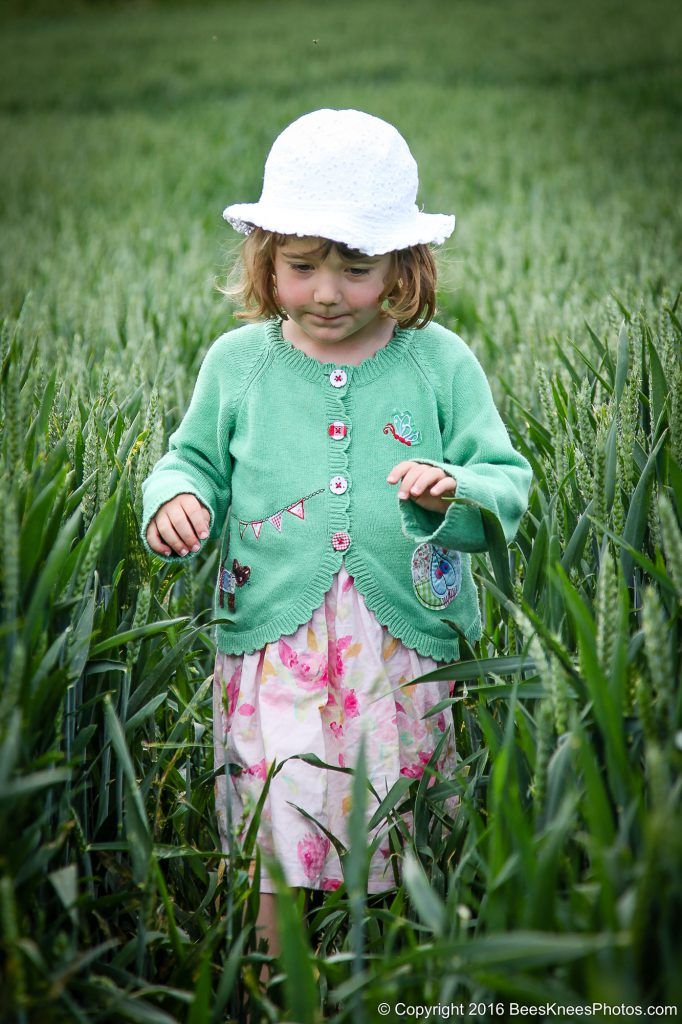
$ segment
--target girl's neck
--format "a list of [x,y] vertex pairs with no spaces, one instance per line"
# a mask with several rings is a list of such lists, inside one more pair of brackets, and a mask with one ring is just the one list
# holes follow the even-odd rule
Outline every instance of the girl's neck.
[[352,365],[356,366],[366,359],[373,357],[378,350],[387,346],[393,336],[396,326],[396,321],[390,317],[380,321],[380,328],[371,339],[364,339],[354,344],[352,336],[337,343],[333,342],[325,344],[305,336],[291,320],[283,320],[281,326],[283,338],[293,346],[312,358],[324,363],[333,362],[339,364]]

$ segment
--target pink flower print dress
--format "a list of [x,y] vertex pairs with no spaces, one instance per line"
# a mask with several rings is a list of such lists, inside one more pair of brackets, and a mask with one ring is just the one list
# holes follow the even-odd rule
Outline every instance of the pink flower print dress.
[[[439,667],[439,663],[404,646],[377,621],[342,563],[325,598],[308,623],[258,652],[237,656],[217,652],[214,676],[214,733],[216,769],[227,763],[238,766],[235,774],[219,774],[216,783],[216,805],[223,849],[228,852],[228,803],[234,835],[243,840],[273,759],[279,763],[293,754],[312,753],[326,763],[354,769],[361,736],[364,732],[367,774],[381,799],[401,775],[419,779],[444,731],[450,731],[437,765],[444,778],[452,778],[456,765],[451,713],[421,718],[432,706],[452,694],[450,681],[429,682],[395,688]],[[289,885],[328,890],[340,886],[343,876],[338,856],[327,835],[292,805],[297,803],[347,846],[353,776],[290,759],[273,779],[262,811],[258,835],[260,849],[277,856]],[[369,835],[372,840],[381,828],[382,838],[370,865],[369,892],[380,892],[395,886],[385,821]],[[262,866],[261,892],[275,892],[273,883]],[[456,796],[445,801],[445,810],[453,816],[457,806]],[[368,790],[368,821],[378,805]]]

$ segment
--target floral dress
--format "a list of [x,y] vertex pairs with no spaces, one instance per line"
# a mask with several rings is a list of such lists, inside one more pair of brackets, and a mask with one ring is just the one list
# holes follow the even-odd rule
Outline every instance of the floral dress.
[[[382,799],[399,777],[420,778],[443,732],[449,731],[436,766],[444,778],[451,778],[456,767],[454,733],[450,711],[423,719],[423,715],[439,701],[451,695],[453,683],[442,681],[403,685],[443,664],[407,648],[377,621],[342,563],[325,598],[308,623],[256,653],[239,655],[217,653],[214,676],[214,733],[216,769],[231,763],[233,772],[216,776],[216,805],[223,849],[228,850],[228,813],[234,834],[243,839],[273,759],[279,763],[291,755],[312,753],[327,764],[355,768],[361,735],[365,734],[365,757],[368,778]],[[347,846],[353,775],[290,759],[272,779],[259,824],[258,842],[262,850],[277,856],[289,885],[330,890],[341,885],[342,875],[338,854],[326,834],[292,805],[298,805]],[[372,840],[381,830],[382,837],[370,864],[368,892],[380,892],[395,886],[385,822],[368,834]],[[275,887],[262,864],[260,891],[275,892]],[[367,822],[379,805],[367,790]],[[457,797],[448,797],[443,806],[448,813],[455,814]]]

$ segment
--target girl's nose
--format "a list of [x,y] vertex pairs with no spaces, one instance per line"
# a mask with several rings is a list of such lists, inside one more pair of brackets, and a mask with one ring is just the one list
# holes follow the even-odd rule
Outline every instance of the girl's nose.
[[335,275],[325,274],[319,277],[315,284],[314,295],[314,300],[324,305],[339,302],[341,297],[340,290]]

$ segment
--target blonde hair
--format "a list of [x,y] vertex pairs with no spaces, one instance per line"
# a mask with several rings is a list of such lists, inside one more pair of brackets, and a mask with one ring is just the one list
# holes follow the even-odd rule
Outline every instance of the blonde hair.
[[[287,317],[277,302],[274,278],[274,259],[277,248],[285,244],[291,236],[254,227],[241,244],[240,251],[224,287],[218,286],[218,290],[230,299],[237,299],[245,308],[234,313],[236,318],[250,321],[274,317]],[[434,257],[430,247],[424,243],[390,253],[391,261],[385,287],[379,299],[380,304],[387,303],[380,315],[394,318],[400,327],[425,327],[435,315],[437,271]],[[340,242],[325,239],[317,250],[324,260],[334,245],[343,260],[350,262],[364,255]]]

